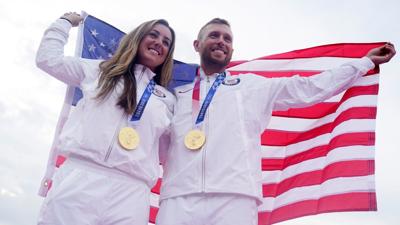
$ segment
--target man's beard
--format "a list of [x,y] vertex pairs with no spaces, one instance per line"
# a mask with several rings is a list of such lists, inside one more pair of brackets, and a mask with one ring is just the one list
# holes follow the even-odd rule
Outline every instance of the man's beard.
[[230,63],[231,57],[230,55],[226,55],[225,59],[224,60],[220,60],[216,59],[211,56],[211,52],[210,51],[206,51],[208,52],[204,52],[201,56],[201,59],[204,65],[210,66],[214,68],[224,68],[224,70],[229,63]]

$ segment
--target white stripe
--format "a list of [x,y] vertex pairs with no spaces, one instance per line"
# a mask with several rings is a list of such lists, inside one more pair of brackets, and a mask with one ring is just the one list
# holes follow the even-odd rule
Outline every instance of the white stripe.
[[330,133],[327,133],[305,141],[296,143],[286,146],[262,146],[262,151],[261,149],[262,157],[265,158],[284,158],[310,149],[319,146],[328,144],[331,139],[333,138]]
[[161,165],[159,165],[159,178],[162,178],[163,174],[163,166]]
[[[284,158],[286,154],[287,148],[294,145],[284,146],[268,146],[262,145],[261,148],[261,157],[264,158],[268,158],[275,159]],[[323,145],[320,143],[316,143],[316,145]],[[322,135],[318,137],[316,138],[318,138],[322,136]],[[315,143],[314,141],[313,143]]]
[[360,119],[358,120],[350,120],[342,123],[335,127],[331,134],[334,137],[341,134],[356,132],[374,132],[375,130],[375,119]]
[[358,79],[352,86],[368,86],[376,84],[380,83],[379,82],[379,74],[373,74],[375,75],[364,76]]
[[288,146],[279,148],[280,147],[269,148],[263,146],[261,152],[262,157],[267,158],[282,158],[296,154],[310,149],[319,146],[323,145],[328,144],[330,140],[342,134],[348,133],[363,132],[375,132],[375,119],[359,119],[357,120],[349,120],[342,123],[335,127],[331,133],[327,133],[308,140],[307,140],[289,145]]
[[298,118],[272,116],[270,121],[266,129],[278,130],[291,131],[295,132],[306,131],[323,125],[329,123],[333,122],[341,113],[351,108],[358,107],[376,107],[377,103],[377,95],[363,95],[361,96],[356,96],[348,99],[344,102],[338,108],[335,113],[330,114],[324,117],[316,119]]
[[[379,83],[379,74],[373,74],[375,75],[371,75],[359,78],[352,86],[353,87],[358,87],[374,85]],[[325,102],[340,102],[343,96],[346,91],[344,91],[324,101]]]
[[282,194],[275,198],[270,197],[263,199],[263,204],[259,207],[259,211],[271,211],[277,208],[287,205],[306,200],[316,200],[321,198],[327,196],[338,194],[348,193],[355,192],[375,192],[374,177],[375,176],[371,175],[369,176],[353,177],[337,178],[329,180],[320,185],[316,185],[304,187],[294,188]]
[[355,60],[355,58],[328,57],[317,57],[313,58],[309,58],[289,59],[267,60],[254,60],[237,65],[228,69],[231,71],[279,71],[296,70],[317,71],[321,71],[333,68],[336,68],[344,64]]
[[308,160],[293,165],[286,168],[282,171],[281,170],[273,171],[262,171],[262,180],[263,184],[278,183],[288,178],[307,172],[315,171],[323,169],[329,165],[337,162],[353,160],[365,160],[374,159],[375,146],[349,146],[345,147],[342,147],[331,150],[326,156]]
[[157,207],[159,207],[159,195],[154,193],[151,193],[150,196],[150,206]]

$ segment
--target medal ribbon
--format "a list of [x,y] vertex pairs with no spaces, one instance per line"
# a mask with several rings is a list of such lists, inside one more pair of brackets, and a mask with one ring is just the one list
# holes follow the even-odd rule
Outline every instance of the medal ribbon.
[[[223,72],[218,75],[209,90],[198,113],[198,115],[195,124],[197,126],[204,121],[205,115],[208,108],[212,100],[215,93],[216,93],[217,89],[219,86],[224,80],[226,76],[225,72]],[[193,90],[192,97],[193,106],[193,110],[195,110],[195,106],[196,102],[198,102],[200,98],[200,77],[196,77],[199,79],[197,79]]]
[[152,79],[146,87],[141,97],[139,102],[136,107],[135,111],[132,116],[130,120],[131,122],[135,122],[139,121],[143,113],[147,103],[151,96],[156,84],[154,80]]

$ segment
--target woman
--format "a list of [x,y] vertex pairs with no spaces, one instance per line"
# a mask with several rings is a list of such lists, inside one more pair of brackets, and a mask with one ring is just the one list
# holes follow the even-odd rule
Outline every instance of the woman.
[[79,24],[83,19],[78,13],[66,13],[46,30],[37,54],[37,66],[51,75],[69,85],[80,87],[84,95],[66,122],[60,135],[58,148],[62,154],[67,156],[67,160],[57,172],[52,182],[50,190],[43,204],[39,218],[39,224],[88,224],[148,225],[150,188],[156,183],[159,173],[159,155],[158,150],[160,138],[168,133],[175,99],[165,88],[172,76],[173,56],[175,37],[174,32],[165,20],[154,20],[143,23],[123,38],[115,54],[107,61],[67,57],[63,56],[63,48],[67,41],[69,30]]

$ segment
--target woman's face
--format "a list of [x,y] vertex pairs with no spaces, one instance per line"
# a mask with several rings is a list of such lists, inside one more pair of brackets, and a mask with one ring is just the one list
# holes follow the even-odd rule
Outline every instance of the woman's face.
[[159,65],[163,64],[169,52],[170,47],[172,44],[172,36],[171,32],[169,28],[161,24],[157,24],[144,36],[139,45],[138,56],[138,63],[144,65],[150,69],[154,72]]

